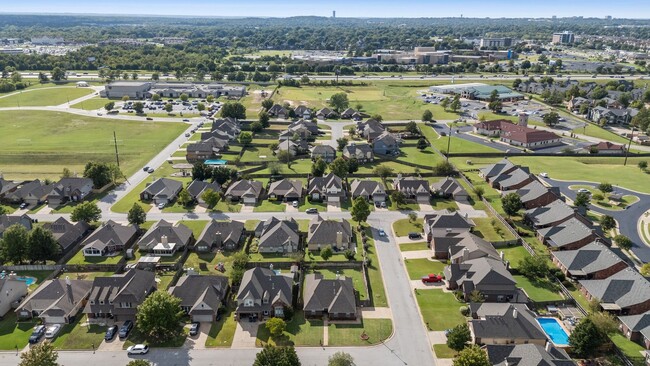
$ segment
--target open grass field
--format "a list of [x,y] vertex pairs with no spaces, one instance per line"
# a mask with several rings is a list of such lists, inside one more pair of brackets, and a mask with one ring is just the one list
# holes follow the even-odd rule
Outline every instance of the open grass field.
[[404,260],[410,280],[417,280],[429,274],[441,274],[446,264],[442,262],[438,261],[433,261],[426,258],[419,258],[415,259],[406,259]]
[[439,289],[433,289],[429,290],[417,290],[416,297],[423,319],[431,331],[442,331],[448,329],[465,322],[465,317],[460,313],[459,308],[465,304],[457,301],[454,295],[443,291]]
[[103,108],[109,101],[108,99],[99,97],[95,97],[90,99],[89,99],[73,105],[71,107],[73,108],[87,110],[95,110]]
[[81,116],[60,112],[32,111],[0,111],[0,120],[5,121],[0,127],[0,163],[4,177],[8,179],[17,179],[43,178],[58,179],[65,166],[73,172],[82,173],[84,165],[89,161],[115,162],[113,131],[116,131],[121,167],[124,173],[128,176],[144,166],[146,162],[186,129],[186,125],[181,123],[160,123],[125,121]]
[[28,89],[16,94],[9,94],[3,97],[0,97],[0,107],[13,107],[36,106],[54,106],[62,104],[95,92],[94,90],[89,88],[79,88],[72,86],[64,86],[62,87],[56,87],[36,89]]
[[476,225],[475,230],[475,234],[479,236],[488,241],[492,242],[508,240],[514,240],[515,238],[510,231],[507,230],[500,221],[495,218],[491,218],[474,218],[472,219]]

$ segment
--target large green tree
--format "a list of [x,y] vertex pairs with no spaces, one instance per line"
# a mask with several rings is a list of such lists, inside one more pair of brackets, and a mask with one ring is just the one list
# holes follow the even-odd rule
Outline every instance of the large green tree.
[[350,354],[340,351],[339,351],[334,354],[328,358],[328,366],[356,366],[356,365],[353,358]]
[[58,353],[56,352],[52,343],[46,341],[35,345],[31,347],[28,351],[24,352],[20,355],[21,360],[18,366],[59,366],[58,359]]
[[357,223],[365,222],[370,214],[370,207],[367,200],[363,197],[359,196],[353,201],[353,205],[351,211],[351,215],[353,220],[359,222]]
[[220,198],[220,192],[214,191],[215,190],[209,188],[205,190],[202,194],[201,198],[209,208],[211,208],[215,206],[218,202]]
[[143,208],[138,203],[134,203],[130,210],[129,211],[127,217],[128,222],[132,225],[141,225],[145,223],[147,215]]
[[172,339],[182,332],[181,320],[184,314],[180,306],[181,300],[165,291],[155,291],[142,302],[137,308],[136,321],[136,328],[148,339],[158,341],[163,341]]
[[301,364],[299,359],[293,347],[275,347],[267,344],[256,356],[253,366],[300,366]]
[[577,207],[586,207],[588,206],[590,201],[590,197],[589,193],[585,192],[581,192],[577,193],[576,198],[574,201],[574,205]]
[[327,168],[327,163],[320,157],[318,157],[316,161],[314,163],[311,168],[311,172],[314,177],[322,177],[324,174]]
[[14,224],[4,231],[1,243],[2,245],[2,256],[4,260],[16,264],[22,264],[27,257],[27,243],[29,238],[29,234],[26,228],[19,224]]
[[448,347],[458,352],[465,348],[471,340],[471,334],[468,326],[465,322],[453,328],[448,332],[447,337],[447,341],[446,343]]
[[41,226],[36,226],[29,234],[29,238],[27,244],[27,257],[32,261],[45,263],[48,260],[55,260],[60,253],[60,247],[51,232]]
[[244,105],[237,102],[233,103],[226,103],[222,106],[221,113],[221,117],[225,118],[229,117],[239,119],[246,119],[246,109]]
[[330,98],[329,104],[335,111],[340,112],[348,108],[349,106],[349,102],[347,94],[348,93],[342,92],[334,94]]
[[560,116],[557,112],[549,112],[542,117],[543,121],[547,126],[552,127],[558,124]]
[[347,177],[348,173],[348,165],[347,161],[343,158],[339,157],[332,161],[329,166],[330,171],[339,177],[343,179]]
[[277,337],[281,336],[286,328],[286,323],[283,319],[275,317],[272,318],[266,321],[265,325],[272,337]]
[[111,172],[109,164],[100,162],[88,162],[85,167],[83,175],[85,178],[89,178],[93,180],[93,186],[96,188],[100,188],[112,182]]
[[516,215],[523,206],[520,196],[516,193],[512,192],[505,195],[502,199],[502,206],[505,213],[509,216]]
[[579,357],[589,357],[595,354],[602,345],[607,341],[607,337],[601,332],[589,317],[586,317],[581,320],[572,331],[569,337],[569,344],[571,347],[574,354]]
[[95,202],[88,201],[78,204],[80,205],[75,206],[71,214],[71,221],[76,222],[82,221],[88,223],[95,221],[99,221],[101,217],[101,211]]
[[453,361],[453,366],[491,366],[490,362],[485,351],[482,350],[479,346],[475,345],[471,345],[470,347],[467,347],[460,351],[456,357]]

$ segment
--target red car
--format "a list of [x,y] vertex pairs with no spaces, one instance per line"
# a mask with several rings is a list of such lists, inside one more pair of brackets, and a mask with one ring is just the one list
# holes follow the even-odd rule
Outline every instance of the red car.
[[442,280],[442,276],[440,275],[434,274],[430,274],[422,277],[421,280],[423,283],[435,283],[443,281]]

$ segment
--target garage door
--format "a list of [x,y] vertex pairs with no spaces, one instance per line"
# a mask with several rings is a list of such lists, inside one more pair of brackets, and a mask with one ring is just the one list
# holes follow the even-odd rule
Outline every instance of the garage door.
[[65,324],[65,320],[64,317],[48,317],[45,319],[46,324]]
[[194,315],[191,319],[195,322],[211,322],[213,321],[213,317],[210,315]]
[[245,197],[247,198],[243,198],[243,202],[246,204],[254,204],[256,203],[256,199],[255,198]]

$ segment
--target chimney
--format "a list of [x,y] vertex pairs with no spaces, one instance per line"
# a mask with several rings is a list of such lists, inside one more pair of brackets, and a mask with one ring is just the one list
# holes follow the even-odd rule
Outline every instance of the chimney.
[[339,230],[336,234],[336,241],[337,247],[340,247],[342,245],[343,237],[343,233],[340,231]]
[[513,307],[513,318],[516,319],[517,319],[518,312],[516,308]]
[[216,238],[216,244],[223,245],[223,240],[221,234],[220,230],[219,232],[218,230],[215,234]]
[[551,342],[549,341],[548,340],[545,346],[545,350],[550,353],[553,347]]
[[466,247],[465,249],[464,247],[462,255],[463,261],[464,262],[468,260],[469,258],[469,251]]
[[504,252],[502,251],[500,251],[500,258],[503,263],[504,260]]
[[168,244],[168,239],[166,235],[163,235],[161,238],[161,243],[165,246],[169,245]]

